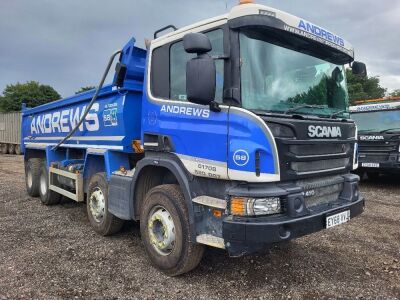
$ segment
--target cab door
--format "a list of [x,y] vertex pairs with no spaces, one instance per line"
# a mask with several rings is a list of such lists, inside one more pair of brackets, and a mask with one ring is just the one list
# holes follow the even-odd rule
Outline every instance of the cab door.
[[[170,152],[176,155],[190,173],[197,176],[223,179],[227,179],[227,153],[228,119],[228,107],[221,105],[222,112],[211,112],[208,106],[194,104],[187,101],[186,88],[186,63],[195,55],[186,53],[183,46],[182,35],[174,41],[160,46],[155,42],[150,51],[149,57],[150,73],[147,77],[148,83],[147,95],[143,102],[143,120],[142,125],[144,146],[146,150]],[[218,27],[200,30],[208,36],[212,44],[212,50],[209,54],[213,56],[224,54],[224,30]],[[216,60],[217,77],[216,101],[222,103],[222,98],[224,78],[224,60]]]

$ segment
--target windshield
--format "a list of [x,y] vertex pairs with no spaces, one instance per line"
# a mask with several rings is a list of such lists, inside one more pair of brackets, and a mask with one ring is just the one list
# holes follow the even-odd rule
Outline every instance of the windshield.
[[371,131],[378,132],[391,129],[395,129],[400,130],[400,110],[393,111],[395,110],[389,111],[380,111],[360,113],[355,113],[351,114],[352,119],[356,122],[359,132],[366,131]]
[[297,114],[311,114],[321,116],[329,116],[338,112],[337,116],[348,118],[348,96],[345,75],[345,68],[341,65],[337,65],[312,56],[282,47],[270,43],[261,30],[253,29],[240,30],[241,80],[242,106],[248,109],[282,113],[296,111]]

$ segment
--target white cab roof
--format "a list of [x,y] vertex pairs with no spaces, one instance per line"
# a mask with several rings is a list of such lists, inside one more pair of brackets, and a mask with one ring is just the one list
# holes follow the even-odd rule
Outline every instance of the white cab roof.
[[173,40],[177,39],[177,35],[182,36],[188,32],[197,32],[196,28],[200,27],[217,26],[226,22],[240,17],[254,15],[265,15],[276,18],[284,23],[283,30],[308,38],[335,48],[347,54],[352,57],[354,57],[354,50],[351,44],[339,36],[330,31],[323,28],[303,19],[277,9],[258,4],[243,4],[236,6],[227,14],[205,20],[182,28],[176,31],[167,34],[156,39],[152,42],[153,46],[157,46]]

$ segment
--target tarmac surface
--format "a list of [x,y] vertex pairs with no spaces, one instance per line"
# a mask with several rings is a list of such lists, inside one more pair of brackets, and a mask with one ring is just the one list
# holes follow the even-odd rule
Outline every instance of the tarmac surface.
[[139,225],[133,222],[127,223],[121,232],[111,237],[101,237],[92,230],[86,215],[86,205],[64,200],[60,205],[48,207],[42,205],[39,199],[29,197],[25,190],[23,156],[0,155],[0,299],[33,298],[48,299],[71,298],[180,299],[346,299],[400,299],[400,177],[383,177],[375,181],[364,181],[361,185],[361,191],[366,200],[366,211],[360,216],[343,225],[273,247],[263,254],[230,259],[224,251],[212,249],[207,250],[199,267],[190,273],[176,278],[169,278],[152,267],[147,259],[140,238]]

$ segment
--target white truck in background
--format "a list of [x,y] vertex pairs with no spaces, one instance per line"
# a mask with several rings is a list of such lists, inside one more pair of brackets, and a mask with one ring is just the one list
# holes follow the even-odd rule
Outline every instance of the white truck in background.
[[18,155],[22,154],[21,151],[21,112],[11,112],[7,113],[0,113],[0,154],[14,154]]

